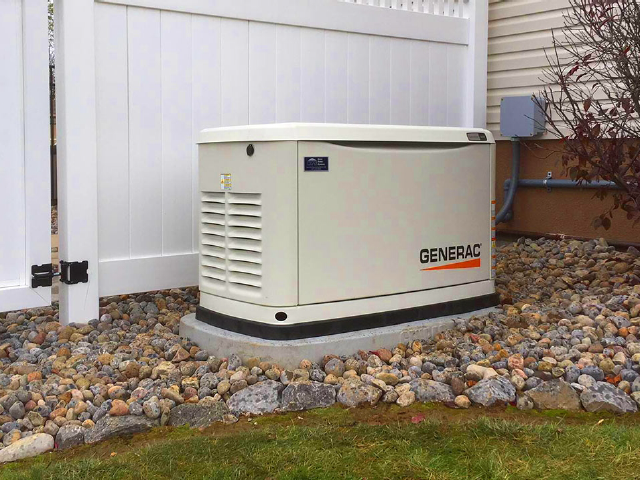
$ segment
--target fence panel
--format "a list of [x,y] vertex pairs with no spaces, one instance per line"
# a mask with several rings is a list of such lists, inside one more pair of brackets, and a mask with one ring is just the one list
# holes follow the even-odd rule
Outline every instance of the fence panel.
[[2,201],[0,212],[0,311],[50,305],[50,287],[31,288],[31,265],[51,264],[49,132],[47,9],[46,0],[5,0],[0,3],[0,57],[2,61],[0,72],[0,190]]
[[[96,137],[95,149],[97,205],[98,263],[91,275],[100,287],[93,294],[97,312],[97,296],[196,284],[197,280],[198,223],[197,150],[195,143],[199,130],[209,127],[293,121],[466,126],[483,126],[485,91],[476,77],[486,63],[486,47],[469,41],[482,42],[481,27],[476,26],[475,10],[486,10],[486,0],[465,4],[467,16],[459,16],[461,2],[432,2],[442,7],[436,15],[427,13],[431,1],[413,4],[391,1],[340,2],[333,0],[219,0],[80,0],[82,18],[61,17],[61,30],[80,30],[78,23],[89,23],[96,28],[86,46],[96,49],[92,83],[67,68],[59,81],[94,89]],[[60,45],[63,58],[85,54],[67,42]],[[87,192],[66,192],[80,202]],[[79,162],[80,158],[67,158],[67,163]]]

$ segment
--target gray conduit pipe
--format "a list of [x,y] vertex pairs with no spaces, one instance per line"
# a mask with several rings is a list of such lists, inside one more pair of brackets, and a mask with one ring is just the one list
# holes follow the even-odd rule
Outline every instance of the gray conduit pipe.
[[497,224],[511,220],[513,216],[512,207],[518,187],[539,188],[545,188],[550,189],[554,188],[577,189],[600,189],[604,188],[617,189],[621,189],[615,182],[607,181],[601,181],[585,182],[579,183],[576,181],[568,179],[519,179],[520,163],[520,142],[518,138],[512,138],[512,155],[511,178],[505,180],[503,187],[505,192],[503,205],[496,217],[495,223]]
[[496,216],[495,223],[496,225],[509,220],[513,217],[512,208],[519,182],[520,160],[520,140],[517,138],[511,138],[512,154],[511,177],[509,187],[505,195],[503,205],[502,207]]
[[[566,179],[520,179],[518,182],[518,187],[543,188],[551,189],[554,188],[581,189],[600,189],[602,188],[621,189],[615,182],[605,181],[593,181],[589,183],[585,182],[580,184],[574,180]],[[505,179],[504,186],[505,191],[511,188],[511,179]]]

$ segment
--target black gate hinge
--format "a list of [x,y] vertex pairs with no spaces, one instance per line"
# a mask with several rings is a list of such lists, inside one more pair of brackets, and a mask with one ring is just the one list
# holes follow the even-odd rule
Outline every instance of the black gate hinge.
[[88,261],[81,261],[67,262],[60,260],[61,281],[66,284],[71,285],[79,283],[88,283]]
[[31,283],[31,287],[34,288],[49,286],[52,286],[52,281],[54,276],[57,275],[53,270],[53,265],[50,263],[46,264],[40,265],[31,265],[31,272],[32,278]]
[[72,262],[68,262],[60,260],[60,272],[53,272],[53,264],[32,265],[31,269],[32,279],[31,285],[33,288],[52,286],[53,277],[60,276],[61,282],[68,285],[72,285],[80,283],[88,283],[88,261]]

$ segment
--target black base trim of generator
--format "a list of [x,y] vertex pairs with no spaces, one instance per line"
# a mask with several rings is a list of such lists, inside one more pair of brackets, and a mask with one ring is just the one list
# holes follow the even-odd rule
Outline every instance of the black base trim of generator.
[[499,303],[499,297],[497,293],[470,298],[391,311],[326,320],[288,325],[268,324],[226,315],[198,306],[196,312],[196,319],[213,326],[229,331],[249,336],[272,340],[292,340],[344,333],[405,323],[439,317],[466,313],[495,306]]

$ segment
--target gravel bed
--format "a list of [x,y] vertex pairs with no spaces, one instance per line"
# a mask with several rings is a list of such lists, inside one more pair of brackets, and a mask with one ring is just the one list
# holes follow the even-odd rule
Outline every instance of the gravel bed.
[[504,305],[492,314],[457,321],[455,328],[437,335],[434,339],[390,346],[373,352],[358,351],[349,357],[338,357],[329,353],[318,363],[302,358],[298,369],[286,370],[257,358],[241,358],[234,354],[219,359],[177,335],[180,318],[195,310],[199,295],[196,287],[100,299],[100,317],[86,325],[60,325],[55,307],[0,314],[0,463],[54,449],[63,449],[85,443],[94,443],[113,436],[143,431],[158,425],[185,425],[203,427],[217,421],[233,424],[240,416],[326,407],[338,403],[347,407],[365,406],[383,402],[407,406],[415,402],[442,402],[454,408],[513,404],[522,409],[558,409],[635,413],[640,403],[640,253],[632,247],[626,252],[617,251],[603,240],[589,242],[522,239],[499,249],[496,286]]

